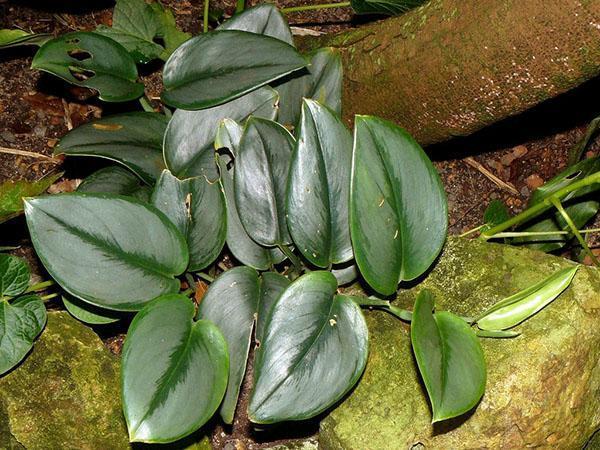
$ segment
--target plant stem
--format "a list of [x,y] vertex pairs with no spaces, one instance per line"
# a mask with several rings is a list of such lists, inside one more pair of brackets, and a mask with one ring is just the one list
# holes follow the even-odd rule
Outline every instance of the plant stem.
[[282,8],[280,11],[285,14],[313,10],[319,10],[323,9],[334,8],[347,7],[351,5],[351,2],[347,2],[331,3],[326,4],[308,5],[286,8]]
[[412,318],[412,312],[395,306],[390,305],[389,301],[380,299],[375,297],[357,297],[353,296],[352,298],[355,303],[362,307],[377,308],[381,309],[393,315],[403,321],[411,322]]
[[52,299],[58,297],[59,294],[57,293],[53,293],[48,295],[40,297],[40,298],[43,302],[47,302],[47,301]]
[[210,283],[214,282],[214,278],[207,274],[203,272],[198,272],[197,275],[202,279]]
[[461,237],[465,237],[470,235],[482,229],[486,224],[482,224],[465,232],[458,236]]
[[284,253],[284,254],[292,263],[296,271],[300,274],[302,273],[302,265],[300,259],[291,251],[289,247],[283,244],[278,244],[279,249]]
[[155,112],[154,108],[153,108],[148,99],[145,95],[138,99],[139,102],[145,112]]
[[185,291],[181,292],[181,295],[187,296],[186,297],[195,292],[194,289],[190,288],[186,289]]
[[42,290],[46,288],[55,284],[55,282],[51,280],[47,280],[49,281],[45,281],[29,286],[24,292],[24,293],[28,293]]
[[240,13],[240,12],[244,11],[245,7],[245,0],[237,0],[236,5],[236,13]]
[[209,30],[209,0],[205,0],[204,2],[203,19],[203,33],[207,33]]
[[[498,233],[493,236],[495,238],[503,238],[526,237],[538,237],[558,235],[568,235],[573,233],[571,231],[556,230],[558,231],[550,231],[528,232],[502,232]],[[588,229],[578,230],[580,234],[596,233],[600,232],[600,228],[595,228],[593,229]]]

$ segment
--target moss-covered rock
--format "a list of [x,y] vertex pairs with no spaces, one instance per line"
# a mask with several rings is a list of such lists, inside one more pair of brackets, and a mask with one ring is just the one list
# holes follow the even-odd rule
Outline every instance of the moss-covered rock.
[[[375,311],[367,313],[370,335],[370,355],[366,371],[356,390],[321,424],[320,448],[351,450],[429,448],[514,448],[539,447],[569,449],[579,449],[600,425],[600,271],[582,266],[568,290],[549,306],[517,328],[523,335],[514,339],[481,339],[488,366],[488,379],[485,396],[474,411],[462,417],[432,426],[429,404],[417,372],[409,341],[409,327],[385,313]],[[570,263],[565,260],[538,252],[508,246],[454,238],[450,240],[432,272],[418,285],[399,294],[396,304],[411,308],[416,293],[425,286],[432,289],[437,297],[436,307],[473,317],[495,302],[540,280]]]

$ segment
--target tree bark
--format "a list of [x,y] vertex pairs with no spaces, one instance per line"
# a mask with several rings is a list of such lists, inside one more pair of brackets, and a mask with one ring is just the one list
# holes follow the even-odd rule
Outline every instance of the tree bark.
[[355,114],[370,114],[393,120],[407,129],[423,145],[444,141],[454,136],[468,135],[483,127],[523,111],[545,100],[567,91],[600,74],[600,0],[433,0],[423,6],[403,15],[337,34],[299,39],[299,48],[306,50],[326,46],[338,48],[341,52],[344,70],[343,99],[344,118],[351,123]]

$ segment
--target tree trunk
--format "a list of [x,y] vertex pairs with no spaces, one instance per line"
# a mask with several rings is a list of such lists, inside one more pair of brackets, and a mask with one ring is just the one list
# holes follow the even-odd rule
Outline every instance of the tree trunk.
[[[434,0],[404,15],[333,35],[300,39],[299,47],[306,50],[322,46],[336,47],[341,51],[344,68],[343,102],[344,116],[350,123],[354,114],[372,114],[395,121],[412,133],[422,145],[443,141],[455,136],[467,135],[485,126],[520,112],[579,85],[600,73],[600,0]],[[597,102],[600,98],[589,99]]]

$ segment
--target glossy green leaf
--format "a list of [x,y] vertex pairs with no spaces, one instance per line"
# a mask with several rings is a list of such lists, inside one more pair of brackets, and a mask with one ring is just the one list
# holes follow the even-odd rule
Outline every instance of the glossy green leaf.
[[325,268],[334,263],[343,263],[353,258],[348,217],[348,211],[352,150],[352,137],[340,118],[332,111],[317,102],[306,99],[303,103],[297,139],[290,167],[286,209],[289,231],[296,246],[307,260],[316,266]]
[[189,251],[189,271],[199,271],[211,264],[219,255],[225,243],[227,224],[226,208],[224,196],[218,183],[210,183],[203,177],[190,178],[182,181],[173,176],[169,171],[165,170],[158,181],[152,196],[152,204],[166,215],[177,227],[186,239]]
[[236,30],[223,30],[200,35],[182,44],[166,62],[163,73],[164,91],[162,97],[166,104],[184,109],[202,109],[218,105],[234,99],[305,66],[307,62],[292,46],[272,37]]
[[130,196],[143,201],[149,201],[152,192],[149,186],[142,183],[140,179],[130,171],[119,166],[109,166],[95,172],[84,179],[77,189],[77,192],[92,193],[109,193]]
[[427,0],[351,0],[351,8],[358,14],[380,14],[392,16],[403,14],[411,9],[424,4]]
[[25,211],[32,241],[38,256],[51,276],[69,293],[96,306],[116,310],[139,310],[146,303],[163,294],[178,292],[180,284],[174,277],[182,273],[188,265],[188,251],[184,238],[166,216],[151,206],[133,199],[109,194],[90,194],[74,193],[27,199]]
[[0,184],[0,224],[10,219],[19,216],[24,210],[23,197],[36,196],[42,194],[55,182],[64,174],[58,173],[49,174],[38,180],[33,182],[22,180],[15,181],[11,180],[6,181]]
[[162,147],[163,138],[168,121],[164,115],[156,113],[142,112],[133,112],[106,117],[89,123],[76,128],[63,137],[55,150],[55,154],[102,157],[119,163],[127,167],[151,185],[158,178],[165,167],[163,162]]
[[411,325],[411,340],[414,354],[432,406],[433,414],[433,423],[459,416],[472,409],[479,401],[484,393],[486,381],[486,367],[483,352],[475,333],[463,319],[449,312],[441,312],[433,313],[434,303],[433,295],[428,290],[423,290],[419,294],[415,302]]
[[62,296],[62,300],[65,307],[70,314],[78,320],[87,324],[96,325],[103,325],[116,322],[122,318],[123,314],[113,311],[100,308],[73,297]]
[[43,302],[37,295],[27,295],[19,298],[9,304],[7,301],[0,301],[0,374],[4,374],[18,364],[27,354],[31,350],[35,338],[40,334],[44,327],[46,322],[46,310]]
[[218,27],[217,30],[236,30],[249,32],[273,37],[294,46],[292,34],[287,21],[274,4],[264,3],[249,8],[233,16]]
[[4,254],[0,254],[0,297],[7,296],[14,297],[24,292],[28,287],[30,276],[30,271],[26,261],[21,258]]
[[490,202],[488,206],[484,212],[484,216],[483,218],[486,226],[490,228],[510,219],[510,215],[506,206],[502,201],[495,199]]
[[227,345],[223,336],[216,326],[205,320],[194,321],[194,307],[189,299],[181,295],[166,295],[149,304],[136,315],[129,329],[123,349],[121,376],[123,407],[131,441],[164,443],[175,441],[188,435],[195,431],[211,418],[221,402],[227,385],[228,361]]
[[248,409],[249,419],[255,423],[265,424],[291,420],[301,420],[313,417],[326,410],[342,397],[356,382],[364,370],[367,358],[368,336],[367,327],[359,307],[349,297],[336,295],[337,285],[335,277],[328,272],[316,271],[302,276],[288,287],[276,301],[266,322],[263,339],[255,362],[254,385]]
[[272,121],[252,117],[248,121],[240,142],[235,163],[234,178],[234,191],[237,210],[244,228],[250,237],[258,243],[265,246],[273,246],[290,243],[291,239],[287,228],[285,206],[287,181],[292,153],[295,142],[290,133],[282,126]]
[[124,48],[114,40],[96,33],[84,32],[75,32],[62,35],[45,43],[37,52],[32,63],[32,68],[48,72],[59,77],[72,84],[90,88],[98,91],[100,99],[109,102],[122,102],[136,99],[144,93],[144,85],[137,82],[137,69],[134,61]]
[[341,267],[334,267],[331,271],[337,280],[340,286],[350,283],[358,278],[359,271],[355,264],[346,265]]
[[404,130],[390,122],[367,116],[356,116],[350,203],[350,218],[351,234],[356,262],[362,275],[372,288],[384,295],[390,295],[395,292],[399,281],[414,279],[426,271],[438,255],[446,239],[447,225],[447,204],[445,194],[437,171],[419,145]]
[[158,37],[162,39],[164,43],[165,51],[161,54],[160,58],[166,60],[173,52],[177,48],[183,43],[192,37],[191,33],[184,32],[179,29],[176,23],[174,15],[170,9],[166,8],[159,2],[155,2],[150,4],[158,18],[160,25]]
[[577,271],[579,266],[565,268],[554,273],[550,276],[536,284],[517,293],[497,303],[490,308],[477,319],[477,326],[483,330],[503,330],[511,328],[515,326],[534,315],[549,304],[555,299],[569,286]]
[[242,97],[222,105],[199,111],[193,111],[177,110],[170,121],[165,134],[164,145],[164,155],[166,163],[171,172],[181,178],[196,176],[207,176],[211,181],[219,178],[215,163],[213,144],[219,124],[223,119],[228,118],[241,122],[251,115],[270,119],[274,119],[277,112],[278,94],[270,88],[266,87],[252,92]]
[[52,39],[52,35],[44,33],[29,33],[19,29],[0,29],[0,49],[24,45],[30,45],[41,46],[48,40]]
[[261,274],[260,295],[258,314],[256,323],[255,334],[255,339],[259,345],[262,345],[267,324],[274,305],[285,290],[291,283],[289,279],[284,276],[274,272],[265,272]]

